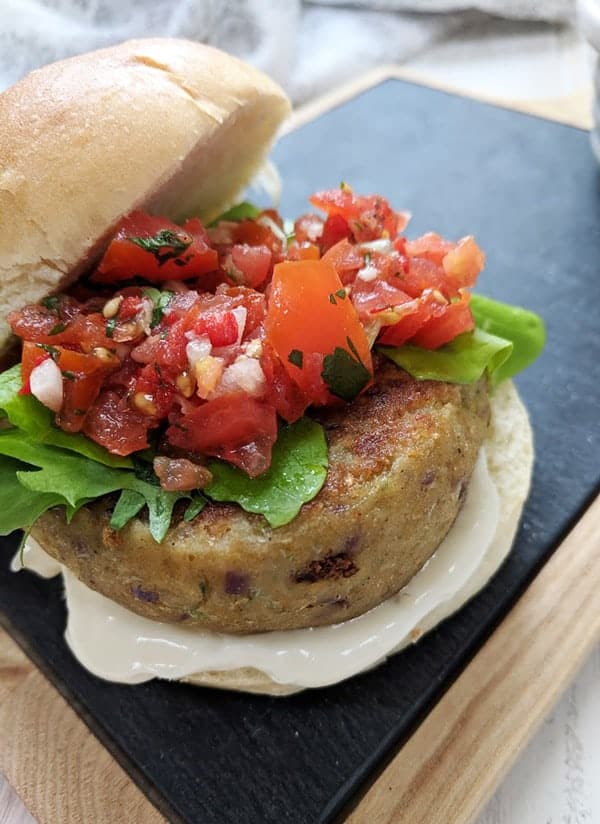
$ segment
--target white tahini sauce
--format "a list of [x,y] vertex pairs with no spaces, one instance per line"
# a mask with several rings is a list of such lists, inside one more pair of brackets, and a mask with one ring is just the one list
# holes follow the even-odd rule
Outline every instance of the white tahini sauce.
[[[395,596],[363,615],[343,623],[325,627],[237,636],[185,629],[176,625],[159,623],[138,616],[88,588],[48,556],[35,541],[29,539],[24,550],[22,566],[45,577],[63,573],[68,611],[68,622],[65,636],[69,646],[82,665],[96,675],[114,682],[139,683],[155,677],[177,679],[208,671],[232,670],[242,667],[252,667],[265,673],[278,683],[293,688],[319,687],[335,683],[373,666],[419,637],[439,621],[456,610],[489,579],[509,551],[518,522],[518,507],[511,513],[501,512],[499,496],[487,468],[485,452],[482,448],[472,476],[465,503],[451,530],[437,551],[418,574]],[[20,556],[15,556],[12,567],[15,571],[21,568]]]

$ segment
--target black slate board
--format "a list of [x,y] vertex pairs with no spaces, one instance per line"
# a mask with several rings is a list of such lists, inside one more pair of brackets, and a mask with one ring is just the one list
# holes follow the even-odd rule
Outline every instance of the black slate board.
[[533,488],[512,555],[491,584],[464,609],[415,646],[374,671],[335,687],[281,699],[246,696],[156,682],[131,688],[101,682],[80,669],[62,641],[64,614],[59,585],[26,574],[12,575],[6,570],[15,541],[4,541],[0,553],[0,620],[84,717],[94,731],[168,814],[192,822],[306,822],[331,820],[359,791],[457,675],[571,527],[600,486],[600,358],[598,312],[600,301],[600,200],[597,171],[583,131],[390,79],[284,137],[274,154],[284,180],[283,214],[295,215],[307,210],[306,195],[347,179],[357,191],[378,191],[415,214],[411,234],[433,229],[454,238],[472,232],[488,253],[489,263],[479,289],[494,297],[529,306],[546,317],[549,340],[544,356],[517,381],[530,409],[536,435],[537,457]]

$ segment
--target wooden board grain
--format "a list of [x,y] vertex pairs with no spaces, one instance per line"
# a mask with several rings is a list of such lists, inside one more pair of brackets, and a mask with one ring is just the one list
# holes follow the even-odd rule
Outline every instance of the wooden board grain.
[[366,794],[348,820],[348,824],[376,821],[380,824],[429,824],[447,822],[466,824],[475,817],[600,639],[600,501],[598,497],[506,618]]
[[[600,527],[600,502],[596,502],[500,626],[350,815],[350,822],[377,821],[444,822],[467,822],[475,815],[600,635],[599,603],[590,602],[600,583],[600,551],[594,534]],[[151,822],[164,820],[64,700],[4,633],[0,632],[0,768],[40,822],[114,821],[118,809],[119,819]],[[406,70],[383,68],[295,113],[289,127],[298,126],[387,77],[408,77]],[[584,126],[588,124],[581,116],[581,100],[568,105],[559,100],[552,111],[552,102],[528,107],[531,112]],[[581,607],[571,616],[570,604],[596,606],[595,618],[584,617]]]
[[164,819],[74,711],[6,634],[0,630],[0,769],[40,824],[71,824],[93,822],[97,824],[111,824],[116,820],[130,821],[134,824],[160,824]]

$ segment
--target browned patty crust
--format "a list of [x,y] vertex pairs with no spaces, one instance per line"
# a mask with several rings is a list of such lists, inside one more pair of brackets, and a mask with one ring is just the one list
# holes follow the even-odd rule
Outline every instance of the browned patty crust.
[[117,532],[108,526],[114,499],[106,498],[79,511],[68,528],[60,508],[40,518],[32,533],[48,552],[71,569],[86,585],[147,618],[233,633],[280,630],[334,623],[362,614],[403,587],[436,549],[455,519],[489,422],[489,403],[484,383],[468,386],[416,380],[387,362],[378,368],[375,384],[349,407],[323,410],[314,416],[324,425],[330,449],[329,473],[323,489],[289,525],[273,530],[261,516],[249,514],[232,504],[211,504],[190,523],[181,521],[172,527],[162,545],[154,542],[142,517]]

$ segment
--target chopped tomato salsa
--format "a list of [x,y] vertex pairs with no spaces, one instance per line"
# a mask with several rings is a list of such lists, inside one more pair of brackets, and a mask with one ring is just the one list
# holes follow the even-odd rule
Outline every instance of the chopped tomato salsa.
[[384,197],[356,195],[345,183],[341,188],[315,193],[310,202],[326,214],[303,214],[289,230],[277,211],[265,210],[254,219],[221,220],[206,229],[195,217],[179,226],[167,219],[136,211],[121,220],[98,266],[67,295],[52,296],[8,316],[13,332],[23,339],[22,374],[24,394],[42,384],[41,402],[52,403],[56,424],[69,433],[81,431],[116,455],[128,455],[153,445],[164,488],[182,489],[211,477],[203,465],[213,456],[228,461],[254,478],[269,469],[279,419],[292,423],[310,407],[351,402],[373,380],[372,346],[376,343],[437,348],[474,327],[469,292],[484,264],[484,255],[471,236],[453,243],[433,233],[406,239],[407,213],[394,211]]

